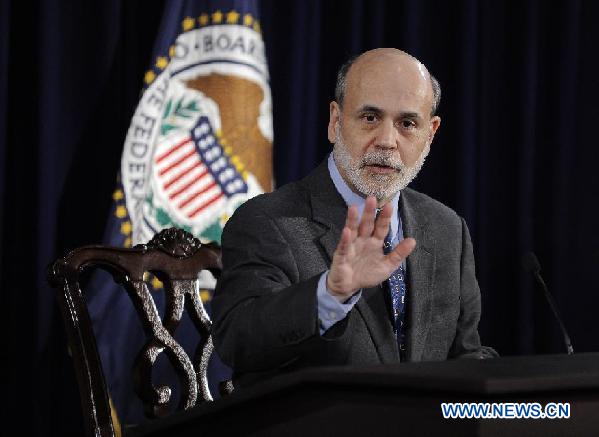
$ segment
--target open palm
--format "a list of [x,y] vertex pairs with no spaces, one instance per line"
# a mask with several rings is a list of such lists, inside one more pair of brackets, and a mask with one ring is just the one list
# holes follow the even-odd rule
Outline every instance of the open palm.
[[361,288],[373,287],[387,279],[399,266],[404,259],[412,252],[416,243],[413,238],[406,238],[401,242],[388,254],[384,254],[382,249],[385,237],[388,233],[391,219],[392,207],[387,203],[376,218],[376,199],[368,196],[361,220],[358,224],[358,211],[356,205],[349,208],[345,226],[342,232],[340,240],[335,251],[327,279],[327,287],[331,294],[340,301],[344,301]]

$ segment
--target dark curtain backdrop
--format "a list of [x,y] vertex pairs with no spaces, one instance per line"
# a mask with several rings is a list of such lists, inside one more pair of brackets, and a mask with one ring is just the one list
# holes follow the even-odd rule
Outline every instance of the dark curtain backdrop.
[[[391,46],[406,49],[427,64],[442,84],[441,128],[415,187],[447,204],[465,217],[472,233],[483,300],[482,339],[504,355],[561,353],[565,350],[557,326],[539,289],[520,266],[520,255],[532,249],[539,257],[545,278],[560,307],[577,351],[599,351],[596,312],[599,305],[599,237],[595,230],[599,208],[599,156],[596,136],[599,90],[597,55],[599,5],[593,1],[546,2],[533,0],[514,2],[465,0],[456,2],[411,0],[289,1],[268,0],[261,3],[262,24],[272,79],[275,136],[274,164],[277,186],[304,176],[331,150],[325,134],[337,67],[349,56],[374,47]],[[77,390],[53,293],[45,282],[45,267],[54,258],[81,244],[100,243],[108,215],[125,134],[138,99],[164,1],[108,0],[93,3],[50,0],[41,3],[4,0],[0,4],[0,276],[4,344],[1,351],[11,408],[1,409],[5,423],[19,410],[25,410],[29,419],[18,421],[26,435],[65,435],[81,426]]]

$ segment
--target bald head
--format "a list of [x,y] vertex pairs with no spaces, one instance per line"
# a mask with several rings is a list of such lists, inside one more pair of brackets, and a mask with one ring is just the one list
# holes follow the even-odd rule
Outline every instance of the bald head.
[[415,92],[431,92],[431,106],[430,117],[436,115],[441,96],[441,89],[437,80],[418,59],[403,51],[392,48],[378,48],[349,59],[338,71],[335,92],[335,101],[342,107],[345,99],[348,82],[359,82],[368,71],[380,71],[380,69],[390,69],[397,73],[395,80],[403,80],[407,79],[421,87]]

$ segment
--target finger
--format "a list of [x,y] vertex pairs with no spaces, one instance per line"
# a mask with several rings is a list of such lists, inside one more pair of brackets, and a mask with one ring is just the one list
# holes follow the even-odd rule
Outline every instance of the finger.
[[362,237],[370,237],[373,233],[375,217],[376,213],[376,199],[372,196],[368,196],[366,200],[364,209],[360,223],[358,231],[358,235]]
[[402,261],[409,256],[414,249],[416,245],[415,239],[411,238],[406,238],[400,242],[387,256],[387,257],[394,265],[396,269]]
[[342,231],[341,235],[340,240],[335,251],[334,257],[336,257],[338,261],[343,261],[347,255],[351,244],[352,236],[352,231],[346,226]]
[[351,233],[355,236],[355,232],[357,232],[358,226],[358,209],[356,205],[351,205],[348,209],[348,211],[345,226],[349,229]]
[[389,231],[393,209],[389,203],[386,203],[382,209],[381,212],[376,220],[375,225],[374,236],[379,239],[383,240],[387,235]]

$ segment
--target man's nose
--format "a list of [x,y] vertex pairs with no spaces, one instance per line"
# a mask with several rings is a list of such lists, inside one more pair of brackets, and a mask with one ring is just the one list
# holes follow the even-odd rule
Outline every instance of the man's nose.
[[377,133],[376,144],[377,147],[389,149],[392,148],[397,148],[397,137],[398,133],[392,120],[385,120],[379,125],[379,129]]

